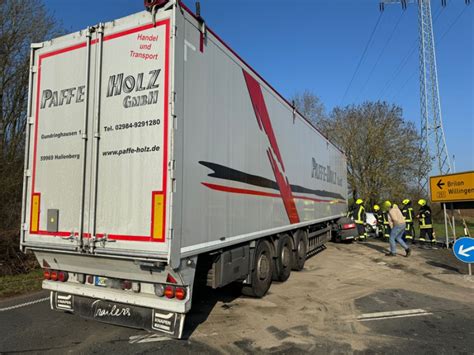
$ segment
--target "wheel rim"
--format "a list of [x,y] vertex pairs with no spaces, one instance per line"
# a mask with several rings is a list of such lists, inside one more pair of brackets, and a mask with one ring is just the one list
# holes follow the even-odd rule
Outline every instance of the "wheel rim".
[[266,254],[261,254],[258,261],[257,270],[257,275],[260,280],[263,280],[267,278],[269,273],[269,262],[268,258]]
[[290,263],[290,250],[288,245],[286,244],[282,247],[281,256],[282,264],[283,268],[285,268],[289,267]]

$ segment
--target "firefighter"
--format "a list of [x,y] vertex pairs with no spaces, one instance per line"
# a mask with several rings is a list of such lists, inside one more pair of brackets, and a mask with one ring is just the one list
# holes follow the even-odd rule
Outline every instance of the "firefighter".
[[[390,223],[389,222],[388,213],[385,208],[382,212],[383,222],[383,228],[384,238],[388,241],[390,237],[391,229]],[[389,203],[391,202],[389,201],[385,201]]]
[[380,209],[380,206],[376,204],[376,205],[373,206],[374,214],[376,218],[377,222],[378,230],[378,237],[381,236],[383,236],[384,232],[383,213]]
[[420,207],[417,217],[419,221],[420,232],[420,236],[419,240],[424,243],[428,238],[431,243],[436,243],[436,240],[433,235],[432,217],[430,208],[427,204],[427,200],[421,199],[417,202]]
[[415,236],[414,225],[414,212],[409,199],[406,199],[402,201],[402,209],[401,211],[405,219],[406,224],[405,237],[407,240],[414,241]]
[[365,208],[363,204],[363,200],[359,198],[359,199],[356,200],[356,204],[355,208],[353,212],[353,218],[355,223],[356,223],[359,236],[359,240],[365,240],[367,236],[366,230],[365,227],[366,221],[366,217]]

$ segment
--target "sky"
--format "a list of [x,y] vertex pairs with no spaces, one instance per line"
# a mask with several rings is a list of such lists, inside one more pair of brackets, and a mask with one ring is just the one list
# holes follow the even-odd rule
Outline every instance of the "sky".
[[[420,110],[417,6],[412,4],[403,12],[400,5],[387,5],[381,15],[377,0],[201,0],[201,14],[207,24],[211,28],[276,89],[288,99],[298,92],[309,90],[320,96],[328,111],[337,106],[358,103],[368,100],[382,100],[402,106],[405,119],[411,120],[420,128]],[[449,155],[454,158],[456,171],[474,170],[474,3],[466,7],[464,0],[449,0],[445,8],[441,8],[441,0],[432,0],[432,6],[442,113]],[[46,6],[68,31],[73,32],[101,22],[105,22],[143,10],[143,0],[82,0],[65,4],[64,0],[45,0]],[[194,10],[194,0],[184,0],[188,6]]]

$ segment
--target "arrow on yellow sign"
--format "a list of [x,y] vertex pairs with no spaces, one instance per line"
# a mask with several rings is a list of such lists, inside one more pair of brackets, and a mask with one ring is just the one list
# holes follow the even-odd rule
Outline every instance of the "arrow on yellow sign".
[[446,184],[444,183],[443,183],[441,179],[440,179],[437,184],[438,188],[441,189],[442,189],[442,187]]

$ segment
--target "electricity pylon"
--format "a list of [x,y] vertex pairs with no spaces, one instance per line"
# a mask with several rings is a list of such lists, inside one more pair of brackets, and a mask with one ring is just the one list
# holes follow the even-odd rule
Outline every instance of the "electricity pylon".
[[[422,141],[420,142],[422,151],[425,155],[425,158],[430,162],[434,159],[436,164],[432,169],[440,175],[451,173],[453,170],[447,147],[443,125],[439,89],[435,45],[431,7],[431,0],[382,0],[380,3],[380,10],[383,11],[386,4],[401,4],[403,10],[405,10],[409,4],[417,4],[418,8],[419,54],[420,80],[421,133]],[[427,193],[429,188],[428,181],[428,176],[423,176],[419,182],[420,192]],[[441,5],[446,6],[448,0],[441,0]],[[465,0],[466,5],[470,4],[470,0]]]
[[[421,116],[422,122],[421,126],[422,146],[422,150],[430,159],[434,154],[437,164],[437,170],[440,175],[448,174],[453,170],[448,152],[443,125],[439,89],[435,46],[431,8],[431,0],[418,0],[419,36],[420,46],[419,50],[420,56],[420,84]],[[420,180],[420,187],[422,191],[427,192],[428,179],[427,177]]]
[[[430,163],[431,170],[436,172],[440,175],[448,174],[453,172],[453,168],[449,157],[442,120],[436,57],[435,45],[431,7],[431,0],[381,0],[379,9],[383,12],[385,4],[400,3],[404,11],[409,4],[417,3],[418,9],[419,53],[420,81],[421,134],[422,140],[420,144],[424,156]],[[456,237],[454,215],[453,211],[452,222],[448,219],[446,204],[443,205],[446,239],[446,246],[449,246],[448,231],[448,224],[450,225],[455,239]],[[419,183],[420,192],[428,195],[429,191],[428,176],[421,176]],[[437,164],[437,169],[433,169],[431,162],[434,157]],[[443,7],[447,5],[447,0],[440,0]],[[466,5],[470,5],[470,0],[465,0]]]

